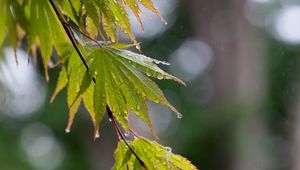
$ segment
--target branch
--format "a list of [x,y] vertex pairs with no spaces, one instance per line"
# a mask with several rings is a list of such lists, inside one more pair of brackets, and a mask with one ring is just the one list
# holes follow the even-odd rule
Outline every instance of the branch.
[[[87,70],[88,71],[89,71],[89,67],[82,54],[79,49],[77,45],[77,42],[72,32],[72,30],[70,30],[69,23],[68,25],[64,18],[60,15],[60,13],[58,9],[55,5],[53,1],[54,0],[49,0],[49,1],[64,29],[67,34],[68,38],[71,40],[72,44],[80,58],[84,65]],[[129,149],[134,155],[138,160],[142,167],[143,167],[146,169],[147,169],[144,163],[138,156],[127,142],[116,122],[112,112],[108,106],[106,106],[107,112],[109,117],[112,121],[113,125],[119,140],[121,140],[122,139],[128,147]],[[93,78],[93,82],[96,83],[96,81],[94,77]]]

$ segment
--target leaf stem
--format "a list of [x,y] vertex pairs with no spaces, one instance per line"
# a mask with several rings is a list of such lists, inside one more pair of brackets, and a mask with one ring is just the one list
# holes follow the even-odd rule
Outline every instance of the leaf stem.
[[107,111],[110,121],[111,121],[115,131],[117,137],[119,141],[122,140],[122,135],[121,137],[122,133],[121,134],[120,130],[112,113],[109,107],[107,105],[106,107]]
[[89,39],[90,40],[96,43],[99,47],[103,47],[98,41],[92,38],[83,32],[79,29],[75,27],[68,23],[64,22],[64,24],[65,24],[70,28],[78,32],[82,35]]
[[140,137],[140,135],[138,135],[138,133],[134,131],[134,130],[130,128],[129,131],[136,137]]
[[144,163],[134,151],[128,143],[122,133],[116,122],[112,112],[108,106],[106,106],[107,112],[109,117],[112,121],[113,125],[117,131],[118,137],[120,141],[120,138],[124,141],[126,145],[133,154],[138,160],[142,167],[143,167],[147,170],[147,169]]

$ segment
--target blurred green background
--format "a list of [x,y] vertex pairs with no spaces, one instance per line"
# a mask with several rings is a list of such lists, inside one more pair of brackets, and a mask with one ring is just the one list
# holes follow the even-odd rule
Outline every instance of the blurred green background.
[[[143,17],[146,32],[142,33],[131,13],[132,23],[138,39],[141,43],[143,53],[154,58],[168,61],[173,65],[163,68],[187,82],[187,88],[170,81],[161,80],[156,81],[164,91],[167,97],[184,115],[181,119],[164,107],[149,103],[151,117],[160,138],[159,142],[172,148],[173,152],[182,154],[194,163],[199,169],[206,170],[300,170],[300,93],[299,89],[300,67],[300,0],[155,0],[156,4],[167,21],[167,26],[147,10]],[[113,154],[117,141],[107,116],[101,126],[101,137],[94,142],[92,136],[92,124],[85,110],[80,108],[70,134],[65,134],[64,130],[68,116],[65,90],[51,105],[49,102],[51,94],[54,90],[59,68],[51,69],[49,83],[45,82],[42,64],[27,63],[26,53],[19,49],[19,67],[15,66],[12,50],[8,47],[1,50],[0,77],[0,170],[106,170],[113,166]],[[130,117],[132,124],[139,133],[149,137],[149,132],[144,125],[134,117]],[[123,36],[123,42],[129,41]]]

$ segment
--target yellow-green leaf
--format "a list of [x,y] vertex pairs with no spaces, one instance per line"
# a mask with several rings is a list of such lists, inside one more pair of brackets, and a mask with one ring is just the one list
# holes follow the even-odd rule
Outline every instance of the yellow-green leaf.
[[[147,139],[139,137],[134,140],[134,141],[130,143],[130,146],[134,151],[138,157],[145,165],[146,169],[151,170],[158,170],[156,169],[163,170],[197,170],[197,168],[189,161],[185,158],[179,155],[173,154],[171,148],[163,146],[154,141],[151,141]],[[136,156],[128,149],[124,142],[119,142],[117,148],[115,152],[115,164],[113,168],[115,170],[117,170],[117,168],[122,169],[137,170],[141,170],[145,169],[138,160]]]
[[0,0],[0,17],[1,15],[0,24],[0,47],[1,47],[6,36],[6,28],[7,30],[6,23],[6,18],[8,17],[6,17],[8,8],[6,2],[6,0],[2,0],[1,2]]
[[68,78],[66,68],[64,67],[62,67],[61,71],[60,71],[56,86],[55,90],[52,95],[50,102],[52,103],[56,97],[59,92],[66,86],[68,82]]
[[130,39],[135,43],[137,43],[134,34],[133,36],[131,25],[129,20],[128,15],[124,8],[119,2],[114,0],[110,0],[110,7],[113,14],[120,27],[121,27],[125,34],[127,34]]

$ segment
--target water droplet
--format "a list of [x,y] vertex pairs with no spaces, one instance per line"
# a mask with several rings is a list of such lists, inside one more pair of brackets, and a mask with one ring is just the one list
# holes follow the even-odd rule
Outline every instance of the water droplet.
[[172,148],[168,147],[165,147],[165,148],[167,152],[167,153],[171,153],[172,152]]
[[167,66],[171,65],[171,64],[165,61],[154,60],[154,63],[156,64],[169,65]]
[[165,77],[163,75],[159,74],[157,74],[156,78],[157,76],[157,79],[161,80]]
[[96,139],[100,137],[99,131],[98,133],[97,131],[94,137]]
[[112,120],[113,119],[109,118],[109,121],[112,122]]
[[181,119],[183,117],[180,113],[179,115],[178,113],[177,118]]
[[135,46],[137,50],[140,50],[140,46],[138,45]]
[[65,133],[70,133],[72,131],[68,128],[66,128],[65,131]]
[[171,155],[172,149],[169,147],[165,147],[166,151],[166,159],[168,167],[169,167],[169,160]]
[[164,24],[167,25],[168,24],[165,20]]
[[150,76],[152,75],[148,72],[146,72],[147,77],[148,76]]
[[129,137],[130,136],[130,132],[128,131],[129,132],[125,132],[125,137]]
[[140,105],[137,105],[136,108],[138,110],[142,109],[141,108]]

